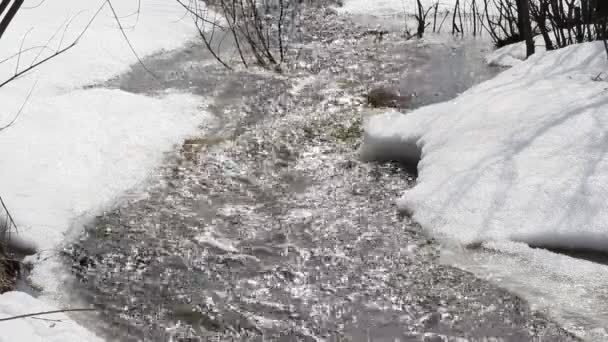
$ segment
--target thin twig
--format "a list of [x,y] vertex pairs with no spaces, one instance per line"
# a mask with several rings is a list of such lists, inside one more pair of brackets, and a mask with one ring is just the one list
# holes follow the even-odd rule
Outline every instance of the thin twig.
[[44,315],[59,313],[74,312],[95,311],[96,311],[96,309],[90,308],[75,308],[73,309],[66,309],[47,311],[32,313],[19,315],[5,318],[0,318],[0,322],[5,321],[15,320],[17,319],[30,317]]
[[44,321],[56,323],[60,323],[65,321],[64,320],[58,319],[49,319],[37,317],[29,317],[32,319]]
[[39,7],[45,3],[47,1],[45,0],[41,0],[40,3],[37,4],[32,6],[22,6],[22,9],[34,9]]
[[214,26],[216,26],[223,30],[225,28],[217,23],[216,23],[209,21],[204,18],[199,16],[199,13],[191,8],[190,7],[190,6],[185,4],[180,0],[176,0],[184,9],[193,15],[199,17],[199,19],[205,22]]
[[[1,196],[0,197],[0,204],[6,213],[7,216],[10,222],[15,229],[16,230],[17,230],[17,226],[8,209],[6,205]],[[8,227],[9,229],[11,228],[9,227]]]
[[37,46],[31,47],[15,53],[1,60],[0,59],[0,64],[1,64],[10,60],[14,58],[19,56],[20,54],[33,50],[38,49],[43,50],[47,49],[53,51],[48,45],[43,45],[45,46]]
[[73,21],[74,20],[82,13],[84,12],[84,10],[79,12],[70,19],[69,19],[65,25],[63,32],[63,33],[57,47],[59,50],[63,44],[64,39],[68,29]]
[[110,0],[106,0],[109,6],[123,36],[131,51],[136,58],[137,58],[138,62],[146,72],[148,72],[154,79],[158,80],[158,77],[150,70],[147,67],[143,62],[142,60],[134,48],[128,37],[116,12]]
[[[0,132],[12,126],[16,121],[21,114],[25,106],[29,100],[37,83],[37,81],[31,88],[26,98],[21,105],[21,106],[18,111],[14,117],[9,123],[5,125],[0,127]],[[8,209],[7,212],[8,214]]]
[[15,73],[17,73],[19,68],[20,61],[21,55],[22,54],[21,51],[23,51],[23,46],[27,37],[29,34],[33,29],[33,27],[26,32],[22,39],[19,51],[21,52],[18,55],[16,64]]
[[34,64],[33,64],[27,68],[20,71],[4,81],[4,82],[0,83],[0,88],[24,75],[38,66],[52,59],[74,47],[77,43],[77,41],[74,41],[74,42],[65,48],[60,50],[49,56]]
[[[71,20],[67,19],[66,19],[62,25],[58,27],[58,29],[54,32],[52,36],[51,35],[44,46],[50,50],[49,46],[52,41],[57,35],[61,30],[62,27],[66,26],[66,25]],[[30,64],[31,64],[35,63],[42,54],[44,51],[44,49],[40,49],[35,57]],[[60,48],[62,44],[59,44],[58,48]],[[20,49],[19,54],[23,53]],[[24,50],[23,52],[27,51],[28,50]]]
[[64,48],[57,51],[53,54],[45,58],[40,61],[30,65],[28,68],[22,70],[15,74],[11,77],[0,83],[0,88],[13,81],[19,78],[30,71],[42,64],[52,59],[69,50],[75,46],[88,30],[88,29],[95,19],[99,14],[105,5],[105,0],[104,1],[79,35],[71,44]]

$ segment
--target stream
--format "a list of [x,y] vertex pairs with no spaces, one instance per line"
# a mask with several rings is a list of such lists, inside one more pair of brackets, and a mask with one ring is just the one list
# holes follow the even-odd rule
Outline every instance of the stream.
[[405,41],[396,30],[379,42],[364,34],[368,27],[332,10],[312,7],[304,9],[305,40],[296,59],[286,65],[281,75],[257,69],[224,70],[197,44],[146,58],[143,63],[156,75],[157,80],[139,66],[101,86],[154,96],[169,90],[194,92],[205,99],[205,107],[216,119],[201,126],[199,134],[182,142],[142,188],[87,224],[85,235],[64,250],[65,259],[75,278],[68,286],[75,302],[95,303],[101,314],[77,316],[109,341],[453,341],[475,340],[526,341],[541,337],[553,342],[577,340],[543,315],[532,312],[524,300],[464,271],[439,262],[440,246],[407,217],[398,215],[394,202],[403,189],[415,183],[415,172],[401,164],[364,164],[356,157],[364,118],[382,111],[366,105],[365,95],[372,87],[381,86],[396,90],[409,99],[400,109],[405,112],[416,107],[453,98],[470,87],[495,75],[499,70],[488,67],[481,57],[491,48],[486,40]]

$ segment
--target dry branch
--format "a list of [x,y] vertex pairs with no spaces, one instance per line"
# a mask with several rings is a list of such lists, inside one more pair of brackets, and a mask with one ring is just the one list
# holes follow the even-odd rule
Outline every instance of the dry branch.
[[72,309],[64,309],[48,311],[45,311],[33,313],[18,315],[4,318],[0,318],[0,322],[14,320],[18,319],[31,317],[51,314],[60,313],[75,312],[96,311],[96,309],[88,308],[76,308]]

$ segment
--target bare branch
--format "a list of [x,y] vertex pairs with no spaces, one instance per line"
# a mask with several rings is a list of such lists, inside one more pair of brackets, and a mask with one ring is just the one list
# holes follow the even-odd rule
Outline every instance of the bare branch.
[[50,55],[38,62],[34,63],[27,68],[20,71],[15,74],[11,77],[0,83],[0,88],[24,75],[35,68],[48,61],[69,50],[75,46],[88,30],[88,29],[96,17],[98,16],[105,4],[105,0],[104,1],[97,11],[91,18],[85,27],[78,36],[71,44],[66,47],[61,49]]
[[4,81],[4,82],[0,83],[0,88],[1,88],[7,84],[19,78],[30,71],[42,64],[52,59],[74,47],[77,43],[77,41],[74,41],[73,43],[66,47],[45,58],[38,62],[29,66],[29,67],[20,71]]
[[[25,0],[15,0],[3,19],[0,22],[0,38],[2,37],[5,31],[21,6]],[[2,13],[8,4],[9,0],[2,0],[2,3],[0,5],[0,14]]]
[[43,5],[46,1],[47,0],[41,0],[38,4],[31,6],[23,6],[22,9],[34,9],[39,7]]
[[192,9],[189,5],[184,4],[182,0],[176,0],[186,11],[195,16],[199,17],[202,21],[207,23],[218,27],[222,29],[223,30],[224,28],[220,25],[218,24],[207,20],[202,17],[200,17],[198,12],[197,11]]
[[147,67],[143,62],[142,60],[134,48],[127,35],[117,14],[110,0],[106,0],[110,8],[114,18],[119,27],[120,30],[126,42],[134,56],[137,58],[138,62],[146,72],[148,72],[154,79],[158,79],[158,77],[150,70]]
[[26,32],[22,39],[19,51],[21,52],[18,54],[17,61],[15,69],[15,74],[18,73],[20,60],[21,55],[23,50],[23,46],[27,37],[29,34],[33,29],[33,27]]
[[[8,230],[10,231],[10,228],[14,228],[17,232],[17,226],[6,205],[4,201],[0,195],[0,204],[5,212],[6,212],[6,215],[9,222]],[[10,226],[11,224],[12,226],[12,227]]]
[[[12,126],[16,121],[21,114],[25,106],[29,100],[31,96],[36,85],[36,82],[31,88],[29,92],[18,111],[10,122],[4,126],[0,126],[0,132]],[[8,214],[8,209],[7,212]]]
[[26,314],[19,315],[5,318],[0,318],[0,322],[13,320],[30,317],[37,316],[52,314],[58,313],[75,312],[96,311],[96,309],[88,308],[75,308],[73,309],[66,309],[47,311],[38,312],[34,313]]

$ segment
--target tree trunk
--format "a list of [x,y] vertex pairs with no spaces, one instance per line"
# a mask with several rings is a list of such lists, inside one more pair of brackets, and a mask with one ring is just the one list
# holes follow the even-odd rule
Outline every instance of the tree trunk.
[[532,32],[530,16],[528,0],[517,0],[518,21],[519,31],[522,37],[526,42],[526,53],[528,58],[531,55],[535,52],[534,40],[532,34]]
[[[24,1],[25,0],[15,0],[11,6],[6,13],[4,17],[0,22],[0,39],[16,14],[19,10]],[[10,0],[3,0],[0,4],[0,16],[4,12]]]

